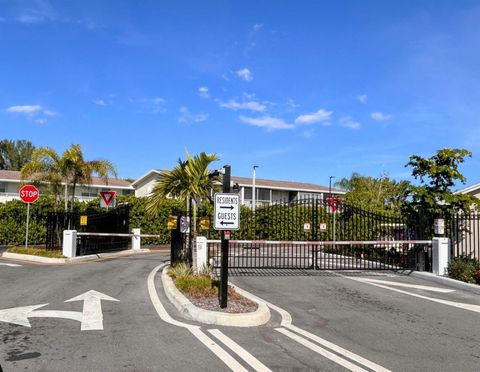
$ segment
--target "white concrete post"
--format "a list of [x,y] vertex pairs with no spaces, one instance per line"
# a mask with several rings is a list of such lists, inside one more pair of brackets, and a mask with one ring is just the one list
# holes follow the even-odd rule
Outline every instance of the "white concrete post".
[[64,230],[63,233],[63,254],[65,257],[72,258],[76,256],[77,235],[77,231],[75,230]]
[[432,272],[436,275],[440,275],[442,276],[447,274],[447,270],[450,257],[450,240],[447,238],[433,238],[432,253]]
[[141,248],[141,240],[140,233],[141,229],[139,228],[135,228],[131,230],[134,235],[132,238],[131,243],[131,248],[134,250],[140,250]]
[[203,265],[207,265],[207,238],[202,236],[197,236],[196,241],[196,267],[200,269]]

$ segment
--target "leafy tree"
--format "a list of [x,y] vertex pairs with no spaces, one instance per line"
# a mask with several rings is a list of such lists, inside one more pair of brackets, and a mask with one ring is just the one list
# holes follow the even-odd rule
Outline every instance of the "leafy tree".
[[24,165],[30,161],[33,152],[35,147],[30,141],[24,140],[11,140],[5,139],[0,142],[0,169],[7,170],[15,170],[19,171]]
[[405,192],[409,185],[408,181],[402,181],[398,182],[385,176],[378,178],[367,176],[363,176],[358,173],[353,173],[350,178],[344,178],[334,184],[347,192],[345,196],[348,203],[359,207],[365,209],[377,212],[399,212],[405,200]]
[[116,175],[116,171],[114,166],[111,162],[104,160],[99,160],[85,161],[81,147],[79,144],[72,144],[60,157],[53,148],[45,147],[41,147],[35,150],[32,155],[32,160],[23,167],[21,171],[21,175],[22,181],[29,179],[37,183],[48,186],[57,200],[61,197],[61,189],[63,188],[65,208],[66,212],[68,209],[68,189],[71,185],[71,198],[70,202],[71,210],[73,211],[75,196],[75,190],[77,185],[91,185],[92,175],[96,174],[102,178],[108,183],[108,179],[109,175]]
[[187,202],[188,210],[192,205],[193,213],[192,233],[194,238],[196,235],[196,226],[197,206],[196,202],[191,203],[197,198],[203,198],[210,199],[211,190],[215,188],[216,179],[209,176],[209,165],[219,158],[214,154],[207,154],[203,152],[193,157],[186,151],[187,160],[178,159],[178,165],[170,171],[165,171],[161,172],[161,179],[155,185],[147,203],[147,212],[156,216],[158,212],[163,200],[168,197],[177,198]]
[[465,185],[466,179],[460,172],[458,168],[460,164],[464,162],[466,157],[471,157],[471,152],[464,149],[455,149],[445,148],[437,151],[436,155],[426,158],[421,157],[413,154],[405,167],[412,167],[412,176],[421,183],[419,186],[410,185],[408,191],[410,201],[408,208],[415,211],[423,211],[428,218],[430,225],[434,218],[443,217],[447,217],[451,214],[461,211],[468,212],[472,206],[478,204],[478,200],[470,195],[462,194],[455,194],[451,189],[457,180]]

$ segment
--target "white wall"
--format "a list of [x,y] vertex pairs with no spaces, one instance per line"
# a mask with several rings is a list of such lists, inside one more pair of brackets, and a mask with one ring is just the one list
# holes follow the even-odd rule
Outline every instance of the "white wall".
[[159,175],[155,173],[150,175],[140,182],[136,184],[135,191],[135,196],[140,197],[145,197],[149,195],[152,191],[156,181],[160,179],[160,175]]

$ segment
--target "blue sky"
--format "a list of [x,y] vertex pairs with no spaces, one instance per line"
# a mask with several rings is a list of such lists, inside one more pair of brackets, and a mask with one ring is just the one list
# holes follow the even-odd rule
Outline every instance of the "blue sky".
[[28,139],[38,146],[49,146],[61,152],[72,143],[81,144],[88,159],[105,158],[115,163],[121,177],[137,178],[153,168],[170,169],[185,152],[216,152],[221,158],[217,165],[230,164],[234,175],[251,177],[253,165],[258,165],[257,177],[328,184],[329,176],[348,177],[353,171],[376,177],[384,173],[395,179],[411,179],[406,164],[411,154],[430,156],[443,147],[467,148],[474,154],[461,168],[470,184],[480,181],[480,3],[476,1],[201,1],[0,1],[0,138]]

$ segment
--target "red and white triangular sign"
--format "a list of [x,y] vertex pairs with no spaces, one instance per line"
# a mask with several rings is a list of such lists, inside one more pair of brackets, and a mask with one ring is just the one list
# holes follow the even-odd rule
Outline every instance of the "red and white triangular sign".
[[114,203],[116,192],[114,191],[104,191],[99,193],[101,197],[100,200],[100,206],[103,207],[113,206],[116,203]]

